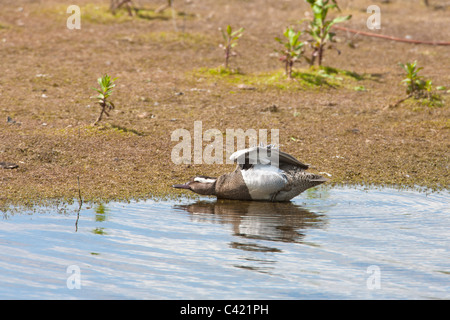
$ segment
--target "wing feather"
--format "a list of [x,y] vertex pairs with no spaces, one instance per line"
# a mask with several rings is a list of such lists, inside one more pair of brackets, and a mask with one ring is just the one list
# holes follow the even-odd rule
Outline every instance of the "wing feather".
[[305,170],[309,168],[308,165],[301,162],[292,156],[275,148],[269,146],[265,147],[257,146],[249,148],[240,150],[235,152],[230,156],[230,160],[238,163],[239,165],[243,166],[247,165],[249,169],[248,164],[252,165],[259,164],[263,164],[265,165],[272,164],[272,162],[278,155],[278,166],[282,164],[282,163],[296,166],[300,168]]

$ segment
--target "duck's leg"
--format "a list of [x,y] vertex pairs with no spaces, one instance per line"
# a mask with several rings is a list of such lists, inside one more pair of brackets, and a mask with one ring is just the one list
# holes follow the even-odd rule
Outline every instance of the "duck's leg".
[[272,194],[270,201],[272,202],[276,202],[277,201],[276,199],[278,195],[281,190],[279,191],[278,191]]

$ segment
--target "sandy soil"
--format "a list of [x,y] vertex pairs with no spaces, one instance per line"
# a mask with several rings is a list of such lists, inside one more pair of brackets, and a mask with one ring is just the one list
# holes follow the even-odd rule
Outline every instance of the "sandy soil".
[[[177,129],[186,129],[193,133],[194,121],[202,121],[203,131],[214,128],[224,132],[228,129],[279,129],[281,149],[312,165],[313,172],[326,172],[331,175],[330,184],[395,185],[401,187],[425,187],[435,190],[449,187],[449,96],[445,94],[442,107],[430,107],[408,100],[397,107],[388,107],[406,94],[400,81],[405,77],[398,63],[417,60],[424,68],[421,73],[438,85],[450,87],[450,47],[405,44],[337,31],[339,54],[334,49],[325,52],[324,65],[346,71],[328,78],[319,77],[304,61],[295,65],[295,70],[306,76],[290,82],[281,77],[283,66],[273,52],[278,46],[274,38],[281,35],[285,26],[306,27],[296,22],[308,16],[309,8],[305,1],[246,0],[207,0],[175,1],[175,11],[152,12],[165,1],[135,1],[139,5],[150,10],[130,18],[124,10],[114,17],[108,12],[109,0],[57,1],[2,1],[0,18],[0,160],[19,164],[17,169],[0,169],[0,203],[27,203],[56,198],[72,199],[78,196],[77,176],[84,199],[101,200],[143,198],[175,195],[181,192],[170,188],[171,184],[184,182],[195,174],[219,175],[233,169],[234,165],[174,165],[171,160],[171,150],[178,143],[171,141],[171,133]],[[382,28],[375,33],[420,40],[448,41],[449,8],[435,8],[446,1],[431,1],[432,6],[426,8],[422,1],[393,0],[389,3],[376,1],[382,12]],[[117,108],[96,127],[91,126],[100,110],[93,97],[96,79],[105,73],[118,78],[116,89],[111,98]],[[211,71],[223,64],[222,39],[218,28],[228,25],[246,28],[230,64],[241,74],[215,74]],[[352,19],[340,25],[368,32],[365,22],[369,16],[365,9],[375,1],[339,1],[343,14],[353,14]],[[80,5],[82,14],[80,30],[68,30],[66,8],[71,4]]]

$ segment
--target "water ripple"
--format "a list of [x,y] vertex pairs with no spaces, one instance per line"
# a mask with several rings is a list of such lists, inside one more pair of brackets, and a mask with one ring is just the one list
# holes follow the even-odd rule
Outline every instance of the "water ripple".
[[[346,188],[319,188],[298,196],[292,203],[277,204],[260,202],[219,201],[207,198],[198,201],[186,199],[176,202],[154,202],[111,203],[81,211],[76,229],[76,205],[72,214],[58,214],[54,208],[43,208],[40,213],[16,214],[0,221],[0,298],[43,299],[255,299],[361,298],[365,299],[390,298],[429,298],[448,299],[450,290],[450,268],[448,231],[450,226],[449,192],[430,194],[389,189],[369,190]],[[80,267],[81,289],[70,289],[66,283],[71,275],[66,269],[72,265]],[[372,289],[368,284],[370,266],[376,266],[380,272],[379,288]]]

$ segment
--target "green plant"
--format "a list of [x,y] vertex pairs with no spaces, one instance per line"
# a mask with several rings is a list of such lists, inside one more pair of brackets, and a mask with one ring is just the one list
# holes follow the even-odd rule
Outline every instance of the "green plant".
[[239,38],[243,35],[244,29],[245,28],[240,28],[239,30],[233,31],[232,32],[232,28],[229,24],[224,32],[223,28],[219,28],[225,41],[225,44],[221,44],[220,47],[224,49],[225,53],[225,69],[228,69],[229,65],[229,60],[232,55],[233,55],[233,51],[232,50],[238,43]]
[[[438,94],[434,92],[432,84],[432,80],[426,79],[422,76],[417,73],[424,68],[417,66],[417,61],[413,61],[415,62],[405,64],[399,63],[399,66],[403,68],[406,73],[406,78],[401,81],[401,82],[406,84],[406,91],[407,97],[402,99],[395,104],[397,105],[409,98],[413,97],[415,99],[425,99],[424,103],[430,106],[438,106],[442,104],[442,97]],[[440,90],[446,90],[446,87],[440,86],[435,89]]]
[[304,42],[299,40],[301,33],[300,31],[296,32],[292,28],[287,28],[283,34],[286,39],[285,41],[277,37],[274,39],[284,46],[284,48],[280,50],[276,50],[282,54],[281,60],[285,62],[285,72],[288,79],[292,79],[292,72],[293,64],[301,58],[304,52]]
[[423,97],[425,92],[426,87],[431,90],[431,80],[423,81],[422,79],[423,77],[418,75],[418,72],[424,68],[422,67],[417,67],[417,61],[413,61],[415,62],[405,64],[399,63],[399,66],[403,68],[406,72],[406,78],[401,81],[401,82],[406,84],[406,94],[410,97],[412,96],[417,99]]
[[313,50],[311,59],[308,59],[310,65],[314,65],[316,57],[318,60],[318,66],[322,65],[322,62],[325,46],[330,43],[334,42],[335,33],[330,31],[333,25],[350,19],[352,15],[338,17],[331,20],[326,20],[329,9],[336,9],[340,10],[335,0],[304,0],[309,3],[313,12],[313,18],[309,25],[308,32],[312,38],[311,45]]
[[98,99],[98,102],[101,108],[101,111],[99,116],[93,125],[95,125],[102,120],[103,114],[110,116],[108,112],[115,108],[115,106],[112,102],[108,100],[112,92],[114,87],[116,86],[114,82],[118,78],[111,79],[111,77],[106,74],[97,80],[101,88],[102,89],[91,88],[100,94],[92,98]]

